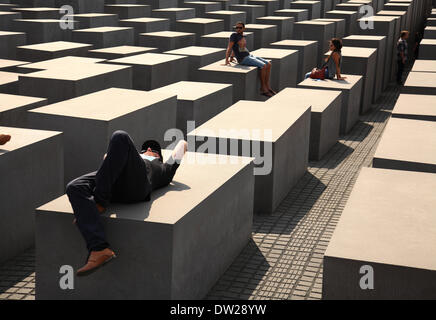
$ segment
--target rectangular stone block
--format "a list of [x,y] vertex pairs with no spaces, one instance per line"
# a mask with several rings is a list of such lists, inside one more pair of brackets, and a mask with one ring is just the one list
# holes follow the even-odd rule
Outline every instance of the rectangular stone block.
[[0,58],[13,59],[17,58],[16,57],[16,48],[17,46],[21,46],[26,44],[26,34],[22,32],[18,32],[0,31]]
[[4,59],[0,59],[0,71],[13,72],[19,72],[20,65],[21,66],[30,64],[28,63],[30,62],[16,60]]
[[184,56],[180,56],[156,53],[146,53],[144,54],[136,55],[118,59],[107,61],[107,63],[131,66],[133,71],[133,88],[139,90],[151,90],[176,82],[188,79],[188,73],[189,67],[188,58]]
[[20,127],[24,128],[28,127],[27,120],[27,111],[35,108],[43,106],[47,104],[47,99],[41,98],[32,97],[15,95],[7,94],[0,93],[0,126],[16,127]]
[[321,19],[316,19],[316,21],[330,22],[334,22],[335,24],[335,26],[334,37],[342,39],[345,35],[345,19],[341,19],[325,18],[319,18]]
[[99,59],[110,60],[136,55],[144,53],[153,53],[158,52],[157,48],[133,46],[118,46],[114,47],[106,48],[101,49],[89,50],[88,57],[97,58]]
[[[70,41],[72,36],[72,30],[68,29],[62,29],[61,24],[62,20],[48,19],[30,19],[26,20],[22,19],[15,19],[12,24],[14,31],[25,32],[27,37],[27,44],[32,44],[49,42],[60,41]],[[78,27],[78,22],[74,21],[70,21],[73,25],[74,29]],[[79,40],[74,42],[80,42]]]
[[334,9],[334,6],[337,5],[333,3],[336,1],[332,0],[320,0],[321,3],[320,16],[322,19],[325,15],[325,13]]
[[271,48],[289,49],[293,50],[297,50],[299,54],[298,60],[297,83],[303,80],[306,73],[310,71],[317,66],[317,61],[318,45],[317,41],[293,40],[285,40],[269,44]]
[[72,99],[32,110],[28,113],[28,123],[32,128],[62,131],[64,135],[65,165],[65,183],[85,173],[97,170],[107,149],[108,143],[113,132],[117,130],[126,130],[134,140],[138,149],[146,139],[153,139],[159,141],[163,147],[169,143],[164,141],[164,134],[167,129],[176,127],[176,98],[173,94],[147,92],[117,88],[110,88]]
[[247,0],[246,3],[250,5],[259,5],[264,6],[266,11],[265,14],[268,15],[273,15],[275,11],[280,9],[279,4],[280,4],[278,0]]
[[316,80],[308,78],[296,86],[302,88],[333,90],[338,90],[342,91],[342,105],[341,110],[340,133],[345,134],[350,131],[359,119],[359,111],[362,87],[362,76],[343,74],[343,76],[347,78],[344,80],[333,80],[329,79],[323,80]]
[[60,12],[60,8],[44,7],[34,7],[36,8],[31,7],[25,8],[15,7],[12,11],[21,13],[21,18],[24,19],[54,19],[58,20],[63,16]]
[[253,32],[254,36],[254,49],[258,49],[263,47],[267,47],[271,42],[273,42],[277,41],[277,35],[278,29],[276,25],[264,24],[246,24],[245,27],[247,32]]
[[382,92],[383,88],[383,65],[386,58],[386,36],[374,36],[356,35],[352,35],[342,39],[343,45],[351,47],[356,47],[375,48],[377,51],[377,55],[375,67],[376,73],[374,84],[374,93],[372,101],[374,104],[380,96]]
[[5,31],[22,31],[20,30],[16,30],[13,26],[13,21],[17,19],[21,19],[21,13],[17,12],[10,12],[4,11],[6,12],[0,12],[0,30]]
[[274,12],[274,15],[279,16],[281,16],[294,17],[295,21],[295,22],[306,21],[304,20],[309,20],[309,11],[306,9],[282,9]]
[[65,5],[69,5],[69,6],[73,7],[74,13],[79,13],[77,14],[84,13],[103,13],[104,11],[105,0],[91,0],[93,1],[85,0],[55,0],[55,7],[59,8]]
[[288,108],[293,108],[297,106],[311,105],[310,135],[309,154],[309,160],[318,161],[328,152],[330,148],[334,146],[339,138],[340,119],[342,100],[342,95],[341,91],[331,91],[311,89],[291,88],[285,88],[276,95],[269,99],[267,103],[281,104]]
[[189,63],[188,79],[192,80],[196,80],[196,74],[199,68],[203,67],[221,60],[223,62],[224,62],[226,51],[226,49],[222,48],[203,47],[193,46],[183,48],[164,52],[167,54],[171,54],[180,55],[188,57]]
[[400,18],[400,29],[403,30],[408,30],[407,25],[406,27],[407,21],[406,16],[406,12],[402,11],[383,10],[377,12],[377,15],[382,16],[396,16]]
[[410,72],[405,82],[401,92],[404,93],[415,94],[419,94],[436,95],[436,72]]
[[150,5],[152,9],[157,9],[168,8],[177,7],[178,0],[136,0],[136,3],[139,4],[143,4]]
[[123,20],[120,20],[120,25],[126,27],[130,27],[134,28],[135,36],[135,43],[138,44],[139,42],[139,35],[143,33],[147,33],[163,31],[168,31],[170,28],[170,23],[169,19],[144,17],[143,18],[139,18]]
[[[397,299],[401,300],[418,299],[436,299],[436,285],[435,276],[436,262],[433,253],[436,233],[434,232],[435,218],[434,212],[435,200],[433,191],[436,187],[436,180],[434,174],[367,168],[362,169],[324,255],[323,274],[323,299],[355,299],[362,300]],[[360,284],[364,274],[373,276],[373,289],[363,290]]]
[[[362,90],[360,111],[361,115],[366,113],[372,109],[372,100],[374,89],[374,84],[376,76],[376,49],[357,47],[350,47],[344,46],[341,51],[342,59],[341,73],[358,75],[362,75]],[[325,55],[327,58],[331,53],[329,50]]]
[[19,75],[19,95],[37,96],[47,98],[49,103],[54,103],[112,87],[127,88],[132,88],[132,72],[131,67],[99,64],[87,63],[80,66],[76,65],[74,69],[69,65],[26,74]]
[[0,93],[17,94],[18,94],[18,79],[20,74],[11,72],[0,71]]
[[107,4],[104,8],[104,13],[117,14],[119,19],[123,20],[127,19],[131,19],[145,17],[150,17],[151,13],[151,8],[149,5],[131,4]]
[[292,50],[272,48],[262,48],[251,52],[255,56],[260,57],[271,61],[272,65],[270,79],[271,85],[274,90],[279,91],[287,87],[296,87],[297,83],[298,66],[299,62],[298,58],[299,54],[297,50]]
[[0,226],[0,264],[16,256],[34,245],[34,209],[62,194],[64,188],[63,181],[63,149],[62,132],[33,130],[0,126],[0,133],[11,135],[11,140],[0,148],[0,191],[3,196],[0,205],[0,215],[2,222]]
[[432,95],[424,95],[404,94],[400,94],[398,98],[392,111],[392,117],[397,118],[402,118],[420,120],[432,121],[436,121],[436,96]]
[[420,44],[419,54],[419,58],[422,59],[434,59],[435,56],[436,58],[436,39],[423,39]]
[[398,170],[417,171],[436,173],[436,154],[434,146],[436,142],[436,122],[432,121],[426,121],[410,119],[391,118],[387,125],[374,155],[373,162],[373,167]]
[[415,59],[413,66],[411,70],[413,72],[436,72],[436,60],[427,60],[417,59],[416,61]]
[[93,45],[84,43],[69,42],[61,41],[56,41],[54,42],[43,43],[37,44],[20,46],[16,48],[17,57],[26,61],[32,62],[36,62],[46,60],[54,59],[69,56],[87,56],[89,50],[93,49]]
[[118,17],[116,14],[100,13],[82,13],[80,14],[74,14],[66,16],[70,17],[76,21],[78,21],[80,29],[94,28],[101,27],[107,27],[111,26],[116,27],[118,26]]
[[242,11],[246,12],[246,24],[251,23],[255,23],[256,19],[256,18],[261,17],[266,15],[266,10],[265,6],[258,5],[242,4],[235,4],[229,6],[230,10],[235,11]]
[[199,44],[200,42],[201,36],[208,34],[216,33],[217,32],[224,31],[224,20],[220,19],[202,18],[194,18],[190,19],[180,20],[176,21],[176,30],[180,32],[196,33],[196,43]]
[[162,9],[156,9],[151,12],[152,16],[158,18],[164,18],[169,19],[170,23],[170,30],[175,30],[176,26],[176,22],[177,20],[181,20],[195,18],[195,8],[166,8]]
[[180,48],[187,46],[194,45],[196,41],[196,35],[193,33],[180,32],[170,31],[158,31],[160,32],[140,33],[138,43],[141,46],[156,47],[160,53],[167,50],[172,50]]
[[64,68],[68,66],[71,68],[83,68],[83,65],[99,63],[105,61],[104,59],[91,58],[87,57],[69,56],[58,58],[31,63],[23,64],[18,66],[18,71],[24,73],[29,73],[43,70],[52,69]]
[[224,29],[228,31],[229,31],[233,30],[236,23],[240,21],[244,22],[248,19],[246,18],[247,14],[245,11],[230,11],[223,10],[219,11],[211,11],[206,13],[205,16],[208,18],[216,19],[220,19],[224,20]]
[[236,0],[218,0],[213,2],[217,2],[221,4],[221,10],[230,10],[230,5],[235,4],[236,4],[240,1]]
[[73,41],[77,42],[93,44],[95,49],[112,47],[116,46],[127,45],[134,45],[134,29],[130,27],[100,27],[98,28],[93,28],[78,30],[74,30],[72,36]]
[[205,18],[206,16],[206,12],[215,11],[221,10],[221,3],[217,2],[207,1],[185,1],[183,5],[183,7],[192,8],[194,8],[196,13],[196,17],[201,18]]
[[276,25],[277,27],[277,39],[278,41],[282,40],[289,39],[292,37],[293,33],[293,27],[295,20],[296,19],[292,17],[278,16],[268,16],[264,17],[261,17],[256,19],[256,23],[259,24]]
[[[194,128],[201,125],[229,107],[232,103],[232,85],[206,82],[201,82],[182,81],[154,90],[155,93],[172,94],[177,96],[177,113],[176,128],[182,130],[185,135]],[[187,121],[194,121],[194,124],[189,125]]]
[[218,62],[205,66],[199,69],[195,80],[197,81],[233,84],[233,103],[243,99],[248,100],[254,100],[260,95],[257,93],[258,87],[258,82],[257,75],[258,71],[256,67],[243,66],[238,64],[236,65],[225,66],[222,61],[218,61]]
[[[134,204],[112,204],[102,218],[107,237],[118,257],[99,271],[85,278],[75,278],[75,290],[62,290],[59,286],[59,268],[63,263],[77,267],[82,264],[86,251],[82,238],[76,227],[72,225],[73,212],[66,195],[39,208],[36,215],[36,242],[38,247],[36,271],[36,299],[202,299],[225,272],[249,241],[252,229],[254,181],[252,160],[233,157],[188,153],[175,174],[173,182],[167,187],[154,191],[151,196],[151,201]],[[164,152],[165,160],[169,153]],[[113,278],[114,272],[120,274]],[[157,241],[159,245],[150,245]]]
[[293,9],[307,9],[309,13],[309,20],[316,19],[321,17],[321,2],[319,1],[294,1],[290,3],[290,8]]
[[[221,32],[219,32],[202,36],[200,40],[200,42],[201,46],[214,47],[222,48],[226,49],[228,46],[228,42],[229,44],[230,37],[233,32],[225,31]],[[253,50],[254,46],[254,33],[252,32],[244,32],[244,34],[246,41],[246,46],[248,50]]]
[[428,18],[426,22],[426,26],[431,26],[435,27],[436,25],[436,18]]
[[361,14],[359,11],[363,5],[364,4],[358,3],[354,3],[345,2],[338,4],[335,6],[335,10],[357,12],[357,15],[358,19],[364,16],[364,12],[363,10]]
[[325,18],[345,19],[346,22],[345,27],[345,35],[352,35],[356,34],[358,26],[357,22],[358,16],[357,12],[341,10],[333,10],[325,13]]

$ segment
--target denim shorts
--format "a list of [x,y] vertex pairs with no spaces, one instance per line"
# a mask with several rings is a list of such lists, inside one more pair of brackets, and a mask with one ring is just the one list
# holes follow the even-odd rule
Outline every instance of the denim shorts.
[[264,65],[270,63],[267,60],[259,57],[256,57],[250,54],[250,55],[245,57],[240,63],[241,65],[252,66],[258,67],[260,69],[264,67]]

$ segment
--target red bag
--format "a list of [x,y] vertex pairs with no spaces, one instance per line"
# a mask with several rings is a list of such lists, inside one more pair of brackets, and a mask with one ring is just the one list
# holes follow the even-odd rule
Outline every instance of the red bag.
[[311,71],[310,78],[315,79],[319,79],[324,80],[325,78],[325,72],[326,68],[325,66],[320,69],[315,68]]

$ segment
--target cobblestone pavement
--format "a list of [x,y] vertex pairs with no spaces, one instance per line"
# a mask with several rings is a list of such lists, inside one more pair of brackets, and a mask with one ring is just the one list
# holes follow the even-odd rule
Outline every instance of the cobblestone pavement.
[[[254,221],[252,239],[234,262],[217,283],[208,295],[206,299],[322,299],[322,262],[324,253],[352,189],[361,167],[371,165],[375,149],[399,94],[399,87],[391,86],[382,95],[371,113],[361,117],[359,122],[348,135],[342,136],[340,140],[321,161],[309,163],[308,171],[271,216],[255,216]],[[35,249],[31,249],[0,267],[0,299],[35,299]]]

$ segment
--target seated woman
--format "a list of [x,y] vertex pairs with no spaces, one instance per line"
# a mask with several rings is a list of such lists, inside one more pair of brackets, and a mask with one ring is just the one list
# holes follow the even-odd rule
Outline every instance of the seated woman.
[[3,145],[7,143],[11,138],[11,136],[10,135],[0,134],[0,145]]
[[[344,80],[347,78],[341,76],[341,69],[340,71],[342,59],[341,53],[342,43],[341,39],[335,38],[331,38],[329,45],[331,53],[329,57],[325,58],[323,67],[326,67],[325,72],[325,79],[333,79],[336,74],[336,80]],[[311,72],[307,72],[305,78],[310,78]]]
[[246,47],[246,40],[243,34],[245,30],[245,24],[241,22],[237,22],[235,28],[236,32],[231,35],[226,53],[225,65],[230,65],[229,59],[233,51],[234,54],[239,64],[244,65],[257,67],[260,71],[261,90],[261,94],[265,96],[270,97],[276,93],[270,86],[271,63],[266,60],[262,58],[251,55]]

